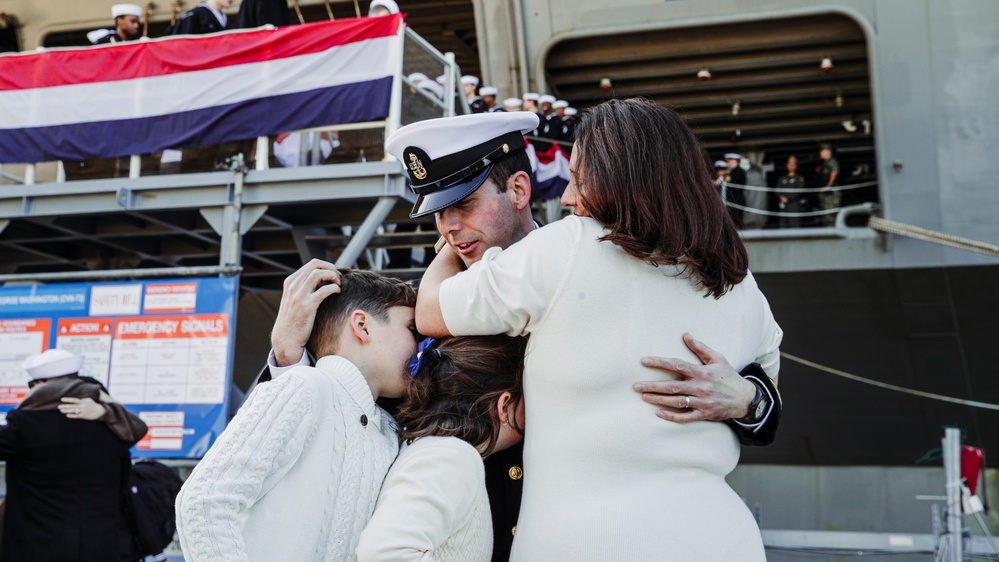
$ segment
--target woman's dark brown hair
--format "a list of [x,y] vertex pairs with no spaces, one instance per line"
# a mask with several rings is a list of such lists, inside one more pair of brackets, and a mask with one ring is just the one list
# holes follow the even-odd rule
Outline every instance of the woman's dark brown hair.
[[436,347],[423,352],[433,354],[439,349],[439,356],[424,360],[424,364],[413,379],[403,403],[395,415],[401,438],[407,441],[426,436],[456,436],[477,448],[484,445],[484,451],[491,452],[498,439],[501,425],[498,420],[497,401],[504,392],[510,392],[512,397],[508,408],[510,425],[522,433],[522,428],[518,427],[513,413],[522,398],[522,377],[526,338],[498,335],[492,336],[458,337],[442,339]]
[[735,225],[727,212],[704,161],[700,143],[675,110],[643,99],[611,100],[583,113],[575,131],[576,168],[574,175],[579,199],[591,216],[610,231],[602,240],[613,242],[630,255],[656,265],[678,265],[695,273],[708,295],[718,298],[744,279],[748,270],[748,256]]

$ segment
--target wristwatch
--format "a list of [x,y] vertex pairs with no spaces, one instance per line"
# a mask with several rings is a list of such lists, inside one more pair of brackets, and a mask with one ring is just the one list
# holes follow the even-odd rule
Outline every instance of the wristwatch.
[[756,387],[756,394],[750,404],[748,413],[745,417],[737,419],[738,422],[745,424],[756,424],[762,419],[768,408],[769,404],[768,396],[762,387],[762,385],[752,378],[746,378]]

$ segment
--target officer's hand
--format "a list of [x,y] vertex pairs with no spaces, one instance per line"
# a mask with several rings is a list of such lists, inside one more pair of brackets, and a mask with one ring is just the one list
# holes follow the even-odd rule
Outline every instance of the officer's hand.
[[89,420],[97,420],[104,416],[106,410],[104,406],[89,398],[82,399],[70,397],[64,397],[60,400],[64,402],[57,407],[60,412],[70,419]]
[[311,333],[318,307],[326,297],[340,292],[340,276],[336,266],[323,260],[313,259],[285,279],[278,314],[272,331],[271,340],[278,366],[292,365],[300,361]]
[[644,366],[662,370],[672,374],[674,379],[635,383],[634,390],[642,393],[642,397],[646,402],[662,407],[656,412],[660,418],[680,423],[702,420],[720,421],[746,416],[756,391],[752,383],[742,378],[722,355],[685,333],[684,341],[689,349],[697,355],[704,365],[697,365],[675,358],[646,357],[641,360]]

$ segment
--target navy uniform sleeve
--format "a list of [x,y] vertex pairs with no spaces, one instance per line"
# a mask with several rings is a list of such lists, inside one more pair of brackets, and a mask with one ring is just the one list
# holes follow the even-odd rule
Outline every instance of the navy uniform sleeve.
[[739,374],[745,378],[752,378],[764,386],[770,400],[771,405],[763,420],[757,425],[749,427],[740,424],[732,420],[728,420],[728,424],[735,432],[741,444],[749,446],[765,446],[771,444],[775,438],[782,413],[782,402],[779,392],[773,384],[770,378],[758,363],[752,363],[745,368]]
[[0,460],[9,461],[15,458],[18,446],[17,442],[18,414],[15,410],[8,413],[6,426],[0,426]]

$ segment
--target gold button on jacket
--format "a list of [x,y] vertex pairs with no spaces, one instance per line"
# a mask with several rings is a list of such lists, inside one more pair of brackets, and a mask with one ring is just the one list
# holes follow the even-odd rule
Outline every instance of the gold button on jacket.
[[518,466],[514,466],[509,469],[508,474],[509,472],[509,477],[513,480],[520,480],[523,476],[523,470]]

